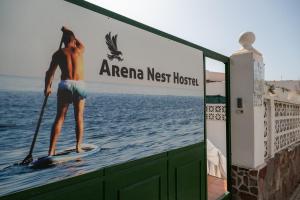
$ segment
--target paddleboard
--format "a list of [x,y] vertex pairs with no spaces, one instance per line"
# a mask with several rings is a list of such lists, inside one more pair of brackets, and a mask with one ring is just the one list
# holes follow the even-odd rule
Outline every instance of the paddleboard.
[[81,144],[83,152],[79,153],[76,152],[76,148],[75,147],[69,148],[61,152],[60,152],[53,156],[47,156],[36,159],[38,160],[33,161],[32,166],[35,167],[42,167],[51,166],[60,163],[66,162],[72,160],[76,160],[84,157],[89,156],[100,151],[100,148],[97,146],[93,144]]

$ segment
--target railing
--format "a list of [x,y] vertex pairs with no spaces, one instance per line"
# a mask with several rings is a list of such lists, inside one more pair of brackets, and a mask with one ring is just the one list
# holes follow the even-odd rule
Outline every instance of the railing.
[[[300,141],[300,102],[292,102],[285,98],[271,97],[273,96],[266,95],[264,98],[264,148],[264,156],[265,160],[274,157],[275,154],[280,151],[287,148]],[[211,121],[226,121],[226,107],[224,103],[214,103],[207,102],[206,109],[206,120]],[[214,131],[213,127],[208,127],[208,131]]]
[[274,154],[282,150],[287,148],[300,141],[300,104],[289,102],[286,98],[286,100],[279,99],[275,99],[271,97],[265,97],[264,102],[264,145],[265,149],[264,154],[265,160],[274,156]]
[[226,108],[225,104],[219,103],[215,104],[207,104],[206,107],[206,120],[219,121],[226,121]]
[[264,157],[265,159],[271,157],[271,138],[271,108],[270,99],[264,99]]

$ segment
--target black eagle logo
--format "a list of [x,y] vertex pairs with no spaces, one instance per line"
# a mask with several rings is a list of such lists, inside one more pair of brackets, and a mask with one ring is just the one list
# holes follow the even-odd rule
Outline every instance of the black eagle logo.
[[111,32],[109,32],[105,37],[107,46],[108,46],[109,51],[110,49],[111,54],[107,54],[109,60],[117,59],[119,61],[123,61],[123,58],[121,58],[122,54],[122,52],[118,50],[117,43],[117,35],[118,37],[117,33],[116,35],[111,37]]

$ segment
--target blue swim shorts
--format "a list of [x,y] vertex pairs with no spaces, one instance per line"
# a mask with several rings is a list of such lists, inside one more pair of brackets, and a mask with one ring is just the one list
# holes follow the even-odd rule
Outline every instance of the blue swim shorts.
[[82,80],[61,80],[59,84],[58,85],[58,91],[57,93],[58,99],[62,100],[65,103],[72,103],[72,102],[85,99],[87,96],[86,90],[85,87],[85,82]]

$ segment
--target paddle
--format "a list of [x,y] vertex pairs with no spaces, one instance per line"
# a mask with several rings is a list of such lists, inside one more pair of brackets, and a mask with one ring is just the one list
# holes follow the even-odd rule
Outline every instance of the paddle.
[[[30,164],[33,160],[32,154],[35,144],[36,140],[39,130],[43,115],[45,107],[46,107],[47,102],[49,95],[49,94],[45,96],[42,107],[39,117],[37,125],[34,136],[33,141],[32,141],[29,153],[21,163],[21,165],[26,165]],[[61,49],[63,40],[63,36],[62,36],[59,47],[59,49]],[[63,27],[61,30],[63,31]]]

